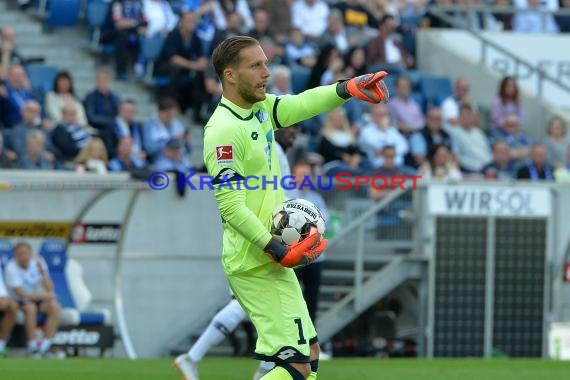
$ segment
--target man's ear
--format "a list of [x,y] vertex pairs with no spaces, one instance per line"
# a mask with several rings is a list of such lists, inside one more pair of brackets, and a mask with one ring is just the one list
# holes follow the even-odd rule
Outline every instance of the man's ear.
[[237,83],[236,82],[235,73],[233,69],[229,68],[227,68],[223,71],[223,75],[225,79],[225,82],[233,84]]

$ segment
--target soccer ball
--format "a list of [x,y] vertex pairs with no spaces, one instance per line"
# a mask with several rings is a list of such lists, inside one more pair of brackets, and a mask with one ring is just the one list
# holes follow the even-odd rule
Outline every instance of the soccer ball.
[[303,199],[293,199],[285,201],[274,210],[271,228],[271,233],[280,237],[283,243],[290,245],[297,243],[305,239],[309,234],[311,227],[316,227],[318,232],[323,236],[325,231],[325,222],[319,209],[313,203]]

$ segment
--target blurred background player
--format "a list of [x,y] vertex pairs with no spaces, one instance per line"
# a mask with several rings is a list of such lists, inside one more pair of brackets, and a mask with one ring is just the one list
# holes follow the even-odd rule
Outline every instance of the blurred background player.
[[6,357],[6,345],[7,343],[15,323],[16,317],[16,313],[18,309],[18,304],[13,300],[9,298],[7,289],[6,289],[1,268],[0,269],[0,321],[1,319],[0,328],[0,358]]

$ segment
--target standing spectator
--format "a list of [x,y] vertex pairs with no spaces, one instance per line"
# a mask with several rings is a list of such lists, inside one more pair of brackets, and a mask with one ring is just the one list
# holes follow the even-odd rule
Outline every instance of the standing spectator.
[[78,121],[81,125],[88,125],[88,122],[83,104],[77,99],[74,90],[73,80],[69,72],[65,71],[61,71],[56,76],[53,83],[53,91],[48,92],[46,96],[45,104],[47,116],[56,124],[60,123],[62,119],[61,110],[64,104],[70,104],[76,108]]
[[12,65],[8,70],[7,79],[4,86],[0,85],[0,102],[4,102],[2,111],[3,115],[0,115],[6,128],[11,128],[21,122],[23,108],[25,103],[29,100],[33,100],[34,97],[30,90],[29,80],[24,69],[21,65]]
[[365,155],[358,147],[355,135],[355,130],[351,128],[349,121],[343,108],[339,107],[330,111],[328,114],[321,131],[321,136],[317,151],[323,157],[325,164],[323,168],[326,175],[333,176],[340,172],[349,172],[353,174],[367,174],[370,168],[365,159]]
[[[39,103],[34,100],[29,100],[24,106],[22,117],[22,122],[13,128],[10,134],[11,148],[20,159],[25,152],[26,148],[26,135],[31,131],[37,130],[42,131],[44,136],[46,150],[52,150],[51,137],[51,130],[53,126],[50,120],[41,120],[41,108]],[[53,161],[53,156],[51,158]]]
[[[570,15],[556,15],[555,18],[556,21],[558,26],[561,33],[570,33]],[[562,10],[566,11],[570,10],[570,0],[560,0],[560,10]]]
[[190,106],[194,107],[194,119],[199,123],[199,110],[204,97],[204,72],[208,65],[208,61],[204,54],[201,39],[195,34],[196,18],[196,14],[192,12],[185,12],[182,16],[179,26],[169,34],[165,42],[158,64],[157,71],[164,75],[168,75],[170,80],[169,89],[169,95],[175,97],[178,102],[183,115]]
[[163,149],[162,154],[158,157],[153,165],[154,170],[167,172],[168,171],[187,173],[192,170],[192,166],[187,156],[184,152],[185,151],[184,147],[185,145],[182,139],[173,138],[168,141]]
[[178,104],[171,98],[161,98],[158,102],[158,114],[146,122],[143,127],[143,146],[144,150],[147,154],[148,160],[152,164],[162,152],[168,141],[172,139],[184,139],[186,129],[182,123],[176,119],[178,115]]
[[316,62],[316,50],[306,41],[302,31],[298,28],[292,28],[289,40],[285,47],[285,53],[288,64],[296,64],[307,67],[313,67]]
[[117,115],[120,101],[118,96],[111,91],[111,74],[107,69],[102,69],[97,72],[96,79],[96,89],[87,95],[84,102],[88,121],[88,123],[99,131],[99,135],[103,141],[108,152],[114,152],[114,120]]
[[291,11],[292,21],[292,26],[299,28],[308,39],[312,41],[318,41],[326,29],[327,25],[327,18],[330,11],[329,7],[326,2],[319,0],[296,0],[292,5]]
[[418,170],[418,174],[421,175],[422,180],[431,181],[429,180],[446,181],[451,181],[456,182],[461,180],[463,176],[457,165],[455,158],[451,153],[449,149],[444,145],[437,144],[433,146],[428,155],[428,160],[424,161]]
[[525,159],[528,157],[530,150],[531,142],[522,131],[519,119],[515,114],[505,116],[503,125],[503,129],[495,132],[491,135],[493,140],[502,140],[506,142],[509,147],[509,153],[511,160],[517,161]]
[[454,94],[443,101],[441,105],[441,110],[444,123],[450,125],[455,126],[459,125],[459,114],[460,106],[465,103],[472,103],[469,95],[470,87],[469,80],[465,77],[460,77],[455,81],[454,90]]
[[77,156],[73,161],[75,171],[78,173],[82,173],[89,172],[97,174],[107,174],[108,154],[102,140],[97,137],[93,137],[81,150]]
[[524,179],[533,181],[533,182],[542,180],[552,182],[554,179],[552,166],[547,161],[547,152],[545,146],[542,144],[533,144],[530,150],[530,158],[529,162],[518,169],[516,177],[518,180]]
[[379,32],[378,36],[370,40],[367,45],[368,65],[385,66],[390,65],[405,68],[411,68],[414,64],[414,59],[405,49],[400,37],[395,33],[397,27],[395,19],[392,15],[385,15],[382,19],[379,28]]
[[26,136],[26,150],[20,157],[18,167],[22,169],[39,170],[54,170],[54,165],[51,153],[47,152],[45,148],[45,134],[40,130],[31,130]]
[[550,165],[555,166],[564,165],[566,161],[566,156],[568,149],[570,146],[570,139],[568,138],[566,125],[565,121],[561,117],[556,115],[549,120],[547,131],[548,135],[545,139],[544,143],[548,154],[548,161]]
[[482,174],[486,179],[497,180],[512,180],[515,176],[515,168],[514,163],[510,158],[508,145],[503,140],[496,140],[492,146],[492,154],[493,160],[482,169]]
[[115,120],[114,128],[116,141],[126,137],[130,137],[133,152],[143,161],[146,159],[146,154],[143,149],[142,125],[135,120],[137,110],[135,100],[128,99],[121,102],[119,109],[119,113]]
[[540,0],[527,0],[527,7],[525,11],[517,12],[514,17],[513,22],[513,29],[515,32],[538,33],[558,33],[559,29],[552,14],[544,14],[540,13]]
[[524,121],[518,86],[515,79],[509,76],[505,76],[502,80],[499,87],[499,94],[493,100],[491,105],[489,126],[492,132],[493,131],[503,128],[505,117],[511,114],[515,114],[522,123]]
[[391,122],[389,108],[384,104],[372,105],[371,112],[371,122],[364,126],[359,136],[358,143],[360,148],[367,156],[373,168],[377,168],[383,165],[383,158],[382,153],[383,147],[387,145],[394,146],[396,151],[395,163],[398,167],[404,163],[404,155],[409,151],[409,146],[405,137],[395,128]]
[[411,82],[406,76],[399,76],[396,82],[396,96],[390,101],[389,105],[393,121],[401,133],[407,136],[421,129],[425,124],[425,118],[419,105],[411,96]]
[[0,31],[0,81],[6,80],[9,67],[13,65],[24,65],[24,59],[20,56],[16,50],[15,37],[15,33],[12,27],[8,26],[4,26]]
[[0,271],[0,314],[2,314],[2,322],[0,325],[0,359],[7,357],[6,352],[6,345],[9,339],[16,321],[18,305],[15,301],[9,298],[9,295],[5,285],[4,277],[1,269]]
[[83,147],[85,147],[91,138],[91,134],[84,125],[80,125],[77,121],[77,112],[74,106],[67,104],[62,107],[62,122],[52,131],[52,140],[56,155],[57,160],[61,163],[71,162],[77,155]]
[[117,149],[116,156],[110,161],[108,166],[109,170],[113,172],[126,171],[130,171],[136,169],[140,169],[144,168],[145,164],[136,153],[133,148],[133,139],[128,136],[120,138],[117,144]]
[[11,169],[15,166],[12,158],[4,152],[4,139],[2,133],[0,133],[0,169]]
[[455,127],[451,127],[448,131],[451,137],[452,146],[458,158],[461,169],[464,173],[480,173],[484,166],[491,162],[492,158],[489,142],[486,135],[480,128],[476,126],[476,117],[475,112],[470,104],[463,104],[460,109],[459,126]]
[[444,129],[442,115],[440,108],[431,108],[427,114],[426,121],[426,126],[421,130],[412,134],[409,139],[410,150],[408,155],[406,157],[406,165],[417,168],[424,162],[432,147],[437,144],[442,144],[446,146],[451,150],[452,149],[450,136]]
[[[5,268],[6,284],[11,298],[17,301],[24,314],[26,335],[28,340],[28,354],[35,357],[46,355],[51,346],[53,338],[59,326],[61,309],[54,291],[54,287],[49,275],[46,263],[43,259],[34,258],[31,246],[25,242],[19,242],[14,247],[14,258],[9,261]],[[37,327],[37,313],[45,314],[47,318],[44,325],[44,337],[39,343],[34,339]],[[45,292],[38,292],[39,287],[44,287]]]
[[115,47],[116,75],[119,80],[127,79],[127,67],[129,60],[129,53],[138,50],[139,42],[139,35],[143,34],[145,28],[147,23],[144,16],[142,0],[114,0],[112,7],[112,16],[115,32]]

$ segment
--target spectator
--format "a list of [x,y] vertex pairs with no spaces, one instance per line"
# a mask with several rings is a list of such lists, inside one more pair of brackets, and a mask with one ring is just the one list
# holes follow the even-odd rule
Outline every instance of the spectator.
[[349,36],[344,24],[342,11],[341,13],[339,9],[332,9],[327,19],[327,27],[319,43],[320,46],[333,45],[343,54],[347,52],[350,46],[354,46],[353,41]]
[[[570,33],[570,15],[556,15],[555,18],[556,21],[558,26],[561,33]],[[570,10],[570,0],[560,0],[560,9],[566,11]]]
[[419,105],[411,96],[411,82],[406,76],[399,76],[396,82],[396,96],[392,98],[389,104],[392,117],[394,123],[400,132],[407,136],[421,129],[425,124],[425,118]]
[[180,139],[174,138],[169,140],[165,146],[161,155],[157,159],[153,166],[154,170],[167,172],[168,171],[187,173],[192,171],[192,166],[186,154],[184,154],[184,141]]
[[454,91],[454,95],[450,96],[443,101],[441,105],[441,110],[444,123],[454,126],[459,125],[459,112],[461,104],[468,103],[472,104],[469,94],[470,86],[468,79],[465,77],[459,77],[455,82]]
[[358,147],[355,135],[355,130],[351,128],[349,121],[343,108],[339,107],[329,112],[323,126],[317,152],[323,157],[325,164],[323,168],[326,175],[333,176],[341,172],[349,172],[353,174],[366,174],[370,168],[366,161],[364,154]]
[[338,62],[342,63],[342,58],[338,49],[335,45],[330,44],[322,47],[321,48],[317,57],[317,61],[311,70],[307,86],[307,89],[311,89],[320,85],[323,75],[329,68],[333,63]]
[[143,34],[147,24],[146,20],[144,16],[142,0],[114,0],[112,7],[112,16],[115,33],[115,53],[116,73],[118,80],[126,79],[127,75],[127,67],[129,60],[129,52],[138,50],[139,40],[139,35]]
[[[373,29],[377,29],[379,25],[378,21],[372,13],[361,4],[360,0],[346,0],[337,2],[333,7],[335,9],[339,9],[344,17],[343,21],[350,34],[359,34],[363,36],[368,28]],[[366,43],[364,39],[363,43]]]
[[140,157],[133,149],[133,140],[130,136],[126,136],[119,139],[117,145],[117,149],[116,156],[110,161],[108,166],[109,170],[113,172],[126,171],[130,171],[136,169],[141,169],[145,167],[145,163]]
[[446,146],[451,150],[451,136],[444,130],[441,110],[438,108],[431,108],[428,112],[426,126],[421,130],[412,134],[409,140],[410,149],[409,153],[406,157],[406,165],[417,168],[425,161],[428,154],[433,146],[437,144],[442,144]]
[[[498,13],[493,13],[493,16],[496,21],[497,25],[492,29],[497,30],[512,31],[513,27],[513,14],[497,12]],[[511,7],[511,0],[494,0],[494,6],[497,8],[507,8]]]
[[354,77],[362,75],[368,73],[366,54],[366,50],[362,47],[354,47],[349,50],[345,56],[344,69],[344,75],[347,77]]
[[405,68],[411,68],[414,64],[414,59],[405,49],[399,36],[395,34],[396,28],[396,22],[394,17],[390,15],[385,15],[382,19],[379,28],[379,32],[378,36],[370,40],[367,45],[368,65],[385,66],[390,65]]
[[8,70],[7,79],[4,86],[0,85],[0,102],[3,101],[2,120],[6,128],[11,128],[21,122],[22,118],[22,113],[24,105],[28,100],[33,100],[34,97],[30,90],[29,82],[24,68],[20,65],[12,65]]
[[70,104],[76,108],[78,121],[81,125],[88,125],[86,114],[82,103],[76,98],[74,90],[73,80],[69,72],[65,71],[61,71],[55,77],[53,85],[53,91],[47,93],[45,103],[46,111],[49,118],[56,124],[60,123],[62,119],[61,110],[64,104]]
[[16,49],[15,38],[15,33],[12,27],[8,26],[4,26],[0,31],[0,82],[6,79],[8,74],[8,70],[10,66],[15,65],[24,65],[24,60],[18,53]]
[[62,109],[62,122],[52,131],[52,140],[54,148],[56,151],[56,158],[61,163],[71,162],[77,155],[87,144],[91,138],[91,134],[85,126],[78,123],[77,118],[77,112],[74,106],[70,104],[65,104]]
[[[10,134],[11,147],[19,159],[24,155],[26,148],[26,135],[31,131],[37,130],[41,131],[44,135],[45,146],[47,150],[53,150],[51,142],[51,131],[53,127],[51,120],[41,120],[41,108],[39,103],[33,99],[25,103],[22,116],[22,122],[13,128]],[[51,157],[52,162],[53,160],[53,155],[49,154]]]
[[514,163],[510,158],[508,145],[503,140],[497,140],[492,145],[492,154],[493,160],[482,169],[482,174],[486,179],[499,180],[512,180],[515,176],[515,167]]
[[4,152],[4,141],[2,133],[0,133],[0,169],[11,169],[15,166],[12,158]]
[[265,38],[269,38],[274,41],[274,36],[271,34],[270,29],[271,20],[270,20],[268,12],[262,8],[257,8],[253,13],[253,27],[249,30],[247,34],[252,37],[260,41]]
[[80,173],[91,172],[97,174],[107,174],[108,154],[102,140],[97,137],[93,137],[81,150],[77,156],[73,161],[75,172]]
[[[59,326],[61,309],[54,291],[54,287],[49,275],[47,265],[43,259],[34,258],[31,246],[25,242],[18,242],[14,248],[14,258],[9,261],[5,268],[6,284],[11,298],[17,301],[24,314],[26,334],[28,341],[28,354],[34,357],[46,356],[51,346],[53,338]],[[46,315],[47,319],[44,324],[44,336],[39,343],[35,341],[37,325],[37,316],[38,312]],[[46,292],[38,292],[40,285]]]
[[[115,139],[117,140],[126,137],[131,137],[132,149],[143,162],[146,158],[146,154],[143,149],[142,126],[135,119],[137,110],[135,101],[131,99],[127,99],[122,101],[119,109],[119,113],[115,120],[114,128],[115,132]],[[116,143],[114,143],[115,147]]]
[[283,65],[279,65],[271,68],[272,75],[271,73],[270,81],[269,92],[277,96],[289,94],[293,93],[291,86],[291,69],[288,67]]
[[289,64],[296,64],[310,68],[314,66],[317,58],[315,49],[306,41],[302,31],[298,28],[292,28],[290,35],[289,42],[286,44],[285,49],[286,59]]
[[[444,20],[434,13],[433,13],[428,9],[425,16],[425,22],[427,27],[434,28],[453,28],[454,26],[450,21]],[[436,6],[449,6],[453,5],[454,1],[452,0],[435,0],[434,2]],[[453,11],[448,11],[444,13],[450,18],[448,19],[453,19],[454,15]]]
[[[370,174],[371,177],[379,176],[384,178],[384,181],[380,180],[375,180],[376,189],[372,186],[369,187],[369,197],[375,200],[379,200],[389,194],[392,189],[390,185],[392,181],[388,178],[399,176],[406,176],[414,174],[414,169],[401,165],[396,165],[396,158],[397,156],[396,147],[390,145],[386,145],[381,149],[382,161],[382,165],[379,167],[372,170]],[[385,189],[380,189],[384,186],[385,184]]]
[[6,349],[6,345],[12,332],[16,320],[18,305],[15,301],[9,298],[9,295],[5,285],[4,277],[1,269],[0,272],[0,313],[2,316],[0,327],[0,359],[7,358]]
[[459,122],[459,126],[455,127],[451,127],[448,131],[450,135],[453,148],[458,158],[461,169],[464,173],[479,174],[484,166],[491,162],[492,158],[489,142],[486,135],[480,128],[476,126],[476,122],[477,118],[475,112],[470,104],[463,104],[460,109]]
[[292,25],[291,6],[294,0],[263,0],[271,21],[269,28],[270,35],[274,36],[275,40],[280,43],[285,43],[287,40],[290,29],[291,31]]
[[544,143],[548,154],[548,161],[550,165],[554,166],[565,165],[567,151],[570,146],[570,139],[568,138],[566,125],[565,121],[561,117],[556,115],[549,120],[547,131],[548,135],[545,139]]
[[158,34],[165,36],[174,29],[178,21],[178,16],[174,13],[170,4],[167,0],[143,0],[143,6],[144,18],[147,22],[146,31],[146,37],[152,37]]
[[171,98],[166,97],[158,100],[158,114],[146,122],[143,127],[143,146],[144,150],[147,154],[147,158],[150,163],[154,162],[163,151],[168,141],[172,139],[183,139],[187,129],[176,118],[178,115],[178,104]]
[[158,73],[169,76],[169,94],[177,99],[182,112],[185,113],[187,108],[194,107],[194,119],[199,123],[199,110],[204,97],[204,72],[208,65],[208,61],[204,54],[202,43],[200,39],[195,32],[196,20],[196,14],[192,12],[185,12],[182,16],[179,26],[169,34],[164,44],[158,64],[157,69]]
[[461,180],[463,176],[457,165],[456,160],[448,148],[444,145],[436,144],[432,148],[428,155],[428,159],[419,167],[418,172],[422,179],[428,181],[432,180],[441,181],[451,181],[456,182]]
[[205,73],[205,79],[204,83],[206,94],[206,103],[207,105],[204,111],[206,113],[200,117],[205,120],[210,118],[218,104],[221,99],[223,88],[218,76],[215,71],[213,64],[210,63]]
[[44,133],[40,130],[31,130],[26,136],[26,150],[20,157],[18,167],[22,169],[37,170],[53,170],[54,168],[53,155],[45,150],[46,138]]
[[498,96],[494,98],[491,105],[489,126],[492,132],[503,128],[504,120],[507,115],[514,114],[518,117],[521,122],[523,122],[523,113],[520,101],[519,90],[516,81],[513,77],[507,76],[502,79],[499,88],[499,92]]
[[515,114],[509,115],[504,119],[503,130],[496,131],[492,135],[493,140],[504,140],[509,147],[509,154],[511,160],[517,161],[528,158],[531,142],[524,134],[521,129],[519,118]]
[[542,144],[533,144],[530,150],[530,159],[528,163],[520,167],[517,172],[516,178],[520,180],[529,180],[534,182],[542,180],[550,182],[554,181],[552,166],[547,161],[547,152],[545,146]]
[[383,163],[382,148],[387,145],[394,146],[396,150],[395,164],[399,166],[404,163],[404,155],[409,151],[409,146],[406,138],[391,124],[389,109],[385,104],[378,104],[371,107],[371,122],[364,126],[360,134],[358,141],[359,148],[366,154],[373,168],[380,168]]
[[536,33],[558,33],[559,29],[552,14],[540,14],[540,0],[527,0],[527,6],[525,11],[517,12],[514,17],[513,22],[513,30],[517,32]]
[[118,96],[111,91],[111,74],[107,69],[102,69],[97,72],[96,79],[96,89],[87,95],[84,102],[88,121],[88,123],[99,131],[99,136],[103,141],[108,152],[114,152],[114,122],[117,115],[120,101]]
[[329,7],[326,2],[319,0],[295,0],[291,7],[292,26],[299,28],[308,39],[312,41],[318,41],[326,29],[327,25],[327,18],[330,11]]

